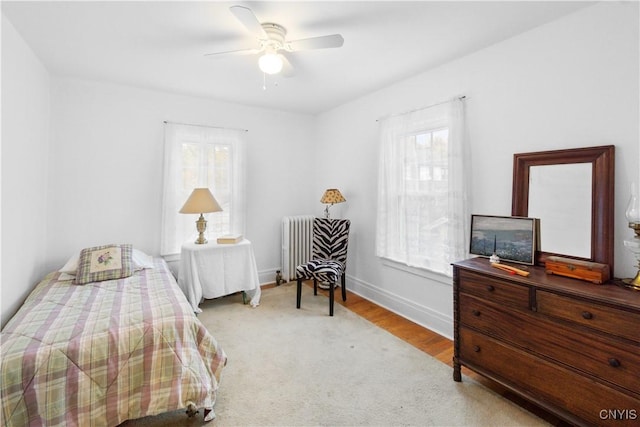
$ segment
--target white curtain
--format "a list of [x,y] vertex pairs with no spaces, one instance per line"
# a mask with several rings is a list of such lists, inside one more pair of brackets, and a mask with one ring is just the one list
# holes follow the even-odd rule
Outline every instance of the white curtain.
[[171,123],[166,122],[165,127],[165,146],[163,208],[161,239],[161,255],[179,254],[182,243],[196,238],[197,234],[195,223],[199,215],[179,214],[178,212],[195,187],[208,187],[224,211],[204,215],[207,220],[207,238],[210,240],[224,234],[244,234],[245,226],[245,182],[246,168],[245,131],[212,127]]
[[451,101],[408,113],[394,116],[381,120],[380,127],[381,132],[379,158],[378,197],[376,251],[378,256],[408,265],[448,275],[452,274],[450,263],[468,257],[470,214],[467,201],[469,166],[469,149],[467,145],[464,121],[464,100],[457,98]]

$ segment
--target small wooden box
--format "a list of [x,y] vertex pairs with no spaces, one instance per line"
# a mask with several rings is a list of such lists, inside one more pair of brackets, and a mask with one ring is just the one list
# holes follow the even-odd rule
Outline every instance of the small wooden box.
[[545,261],[545,267],[546,273],[564,276],[587,281],[597,284],[602,284],[610,279],[609,265],[598,263],[555,256],[550,256]]

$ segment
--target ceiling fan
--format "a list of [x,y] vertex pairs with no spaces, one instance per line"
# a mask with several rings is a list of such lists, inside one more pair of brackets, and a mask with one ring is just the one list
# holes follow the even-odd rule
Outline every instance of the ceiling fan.
[[293,70],[290,61],[281,53],[286,53],[307,50],[342,47],[344,40],[340,34],[336,34],[302,39],[290,41],[286,39],[286,29],[279,24],[268,22],[261,23],[256,17],[252,10],[246,7],[237,5],[230,7],[230,11],[246,28],[252,34],[257,38],[260,47],[204,54],[206,56],[214,56],[232,54],[258,54],[263,53],[260,57],[258,63],[260,69],[267,74],[276,74],[282,71],[285,76],[293,76]]

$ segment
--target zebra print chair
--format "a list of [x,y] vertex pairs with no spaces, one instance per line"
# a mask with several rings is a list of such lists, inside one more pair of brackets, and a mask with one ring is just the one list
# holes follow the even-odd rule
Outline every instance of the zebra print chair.
[[348,236],[350,224],[350,220],[315,218],[313,224],[312,259],[307,262],[296,267],[297,289],[297,308],[299,309],[301,304],[302,280],[313,279],[314,287],[314,295],[317,295],[318,281],[329,283],[329,308],[330,316],[333,316],[334,308],[334,288],[338,280],[341,279],[342,299],[346,302],[345,272],[346,268]]

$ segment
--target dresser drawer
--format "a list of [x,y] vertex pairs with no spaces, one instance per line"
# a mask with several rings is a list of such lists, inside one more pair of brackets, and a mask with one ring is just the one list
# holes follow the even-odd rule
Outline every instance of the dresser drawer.
[[471,294],[495,303],[504,304],[523,309],[529,309],[530,305],[529,288],[506,281],[501,280],[467,271],[463,270],[459,274],[459,288],[460,292]]
[[473,369],[515,388],[522,390],[534,401],[545,402],[553,402],[559,412],[567,411],[578,416],[593,425],[604,426],[608,425],[623,426],[637,425],[637,419],[618,420],[602,419],[602,411],[615,410],[627,410],[627,413],[640,414],[640,400],[560,366],[552,363],[461,326],[460,331],[460,361]]
[[553,322],[544,321],[535,315],[490,304],[468,295],[460,295],[460,320],[463,325],[517,346],[547,357],[601,379],[618,385],[640,396],[640,347],[638,346],[599,336],[594,333],[576,331]]
[[600,331],[627,338],[636,342],[640,342],[640,313],[622,310],[586,301],[571,298],[544,291],[536,291],[536,298],[537,312],[583,325]]
[[508,339],[517,335],[520,331],[520,326],[514,313],[522,313],[521,316],[528,317],[526,313],[501,305],[489,303],[485,300],[472,295],[464,294],[460,294],[459,300],[460,314],[459,312],[461,325],[476,329],[486,334],[502,337]]

